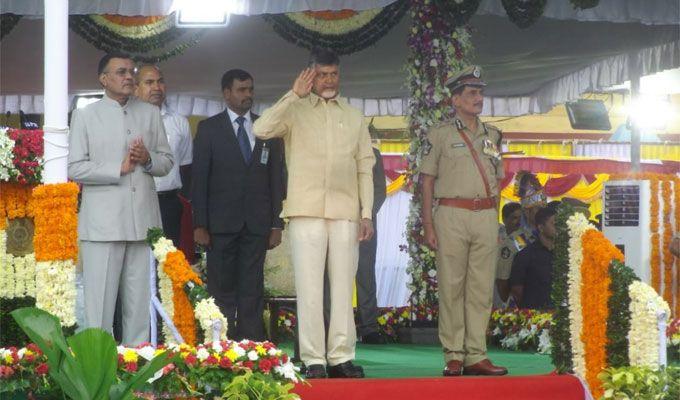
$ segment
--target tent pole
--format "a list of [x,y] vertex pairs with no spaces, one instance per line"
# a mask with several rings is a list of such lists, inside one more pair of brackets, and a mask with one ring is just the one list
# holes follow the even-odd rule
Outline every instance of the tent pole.
[[44,127],[44,166],[43,183],[59,183],[67,181],[68,133],[68,19],[69,11],[68,0],[52,0],[44,2]]
[[[639,123],[635,121],[631,121],[631,166],[633,172],[640,172],[641,146],[641,137]],[[640,71],[638,61],[638,54],[629,54],[630,86],[631,104],[636,104],[636,100],[639,98],[640,92]]]

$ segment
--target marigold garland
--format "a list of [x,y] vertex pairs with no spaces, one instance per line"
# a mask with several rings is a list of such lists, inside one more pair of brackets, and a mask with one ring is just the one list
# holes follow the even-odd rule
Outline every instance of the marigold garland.
[[2,220],[0,223],[0,229],[4,229],[6,226],[5,218],[10,219],[33,217],[32,201],[31,203],[33,186],[21,184],[4,182],[0,182],[0,193],[3,193],[0,197],[0,216]]
[[660,293],[660,266],[661,262],[660,249],[659,225],[658,221],[659,215],[659,180],[655,177],[650,177],[650,220],[651,242],[651,256],[650,260],[651,278],[651,285],[656,291]]
[[[675,230],[676,234],[680,234],[680,177],[674,176],[673,180],[674,184],[674,212]],[[680,258],[675,258],[675,271],[676,280],[675,297],[674,318],[680,318]]]
[[671,212],[672,201],[671,194],[671,180],[664,180],[662,186],[662,197],[664,202],[663,213],[663,222],[664,226],[663,235],[663,280],[664,284],[663,291],[663,297],[666,302],[671,305],[673,304],[673,272],[674,258],[670,250],[673,233],[673,226],[671,220],[672,215]]
[[190,281],[200,285],[204,284],[195,272],[190,267],[184,255],[181,251],[177,250],[167,254],[164,264],[164,272],[169,276],[172,281],[174,310],[173,321],[175,325],[185,342],[192,345],[196,344],[196,326],[193,308],[187,295],[184,290],[184,286]]
[[582,286],[581,295],[581,301],[583,320],[583,325],[581,333],[581,339],[584,344],[586,368],[586,379],[595,398],[599,398],[603,393],[601,383],[597,376],[607,365],[606,347],[608,343],[606,328],[609,314],[608,302],[611,295],[610,285],[609,266],[613,260],[624,261],[623,254],[604,237],[603,233],[592,229],[587,231],[582,235],[583,259],[581,267]]
[[35,229],[34,234],[34,243],[36,261],[72,260],[76,262],[78,253],[77,222],[77,206],[78,186],[74,183],[61,183],[37,186],[33,191],[33,204]]

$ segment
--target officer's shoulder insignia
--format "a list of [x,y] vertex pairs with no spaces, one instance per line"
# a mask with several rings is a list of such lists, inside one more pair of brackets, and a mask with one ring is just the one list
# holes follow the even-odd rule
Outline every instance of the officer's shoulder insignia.
[[506,246],[502,248],[501,253],[501,258],[503,259],[507,259],[510,257],[511,253],[510,249]]
[[460,130],[464,129],[464,125],[463,124],[459,119],[455,119],[455,125],[458,130]]

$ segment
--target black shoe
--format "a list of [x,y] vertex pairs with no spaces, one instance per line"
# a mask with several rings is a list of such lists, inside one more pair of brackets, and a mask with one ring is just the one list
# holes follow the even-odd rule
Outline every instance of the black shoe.
[[328,378],[364,378],[365,375],[362,366],[355,366],[350,360],[345,362],[334,366],[328,366],[327,368]]
[[361,341],[362,343],[367,344],[374,344],[378,345],[387,344],[385,337],[378,332],[372,332],[370,333],[362,336]]
[[304,374],[306,379],[320,379],[327,378],[326,370],[323,365],[319,364],[314,364],[306,367],[305,366],[305,370]]

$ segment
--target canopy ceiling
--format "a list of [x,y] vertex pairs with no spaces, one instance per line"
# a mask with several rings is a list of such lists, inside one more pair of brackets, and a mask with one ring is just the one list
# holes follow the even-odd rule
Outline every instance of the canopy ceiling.
[[[652,25],[637,23],[588,22],[542,18],[530,28],[521,31],[504,16],[478,15],[471,20],[472,38],[475,49],[474,62],[482,64],[490,100],[485,107],[485,113],[492,115],[513,115],[546,111],[554,104],[575,98],[587,90],[597,90],[629,79],[631,62],[638,62],[643,75],[680,66],[680,24]],[[197,45],[161,64],[169,90],[180,112],[187,114],[208,114],[221,107],[219,82],[222,74],[229,68],[244,68],[255,76],[257,100],[264,105],[274,101],[289,89],[295,76],[306,65],[307,51],[284,40],[259,16],[233,16],[229,26],[210,29]],[[408,56],[406,41],[410,20],[406,17],[375,46],[342,58],[342,94],[352,98],[368,114],[402,114],[405,110],[407,93],[403,66]],[[0,111],[14,111],[18,106],[27,112],[40,112],[43,88],[43,20],[22,19],[12,32],[3,39],[0,48]],[[99,90],[96,78],[96,65],[102,53],[70,31],[69,36],[69,91],[74,94]],[[11,95],[27,95],[24,99]]]

